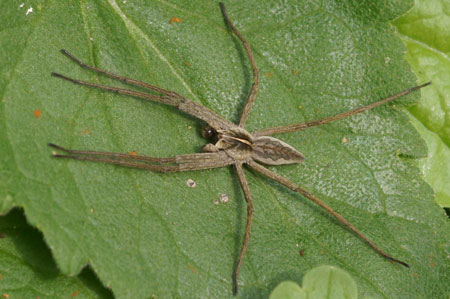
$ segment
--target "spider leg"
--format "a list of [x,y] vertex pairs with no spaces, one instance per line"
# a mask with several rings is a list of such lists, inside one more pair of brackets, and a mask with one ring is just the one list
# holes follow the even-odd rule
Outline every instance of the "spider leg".
[[178,155],[174,157],[161,158],[127,154],[123,153],[73,150],[67,149],[57,145],[49,143],[49,146],[65,153],[64,154],[52,153],[53,157],[60,158],[64,158],[97,162],[118,165],[127,167],[144,169],[159,172],[174,172],[189,171],[216,168],[230,165],[234,163],[234,160],[228,156],[225,152],[205,153],[188,154],[184,155]]
[[107,76],[114,79],[121,81],[130,85],[142,87],[146,88],[167,96],[176,98],[183,99],[183,97],[177,93],[173,91],[168,90],[152,85],[142,81],[130,78],[116,74],[110,72],[93,66],[88,65],[82,62],[77,58],[65,49],[61,49],[60,52],[83,68],[88,69],[93,71]]
[[247,214],[245,231],[242,245],[240,253],[233,275],[233,294],[236,295],[238,291],[238,278],[241,266],[243,262],[249,242],[252,223],[253,213],[253,205],[252,196],[247,180],[243,171],[242,164],[236,163],[235,165],[237,172],[240,184],[244,194],[247,204]]
[[277,134],[297,131],[305,129],[313,126],[317,126],[348,117],[355,114],[361,113],[379,106],[394,100],[398,98],[409,94],[415,91],[427,86],[431,84],[431,82],[427,82],[427,83],[407,89],[389,97],[374,103],[361,107],[332,116],[308,122],[304,123],[298,123],[285,126],[281,126],[264,129],[253,133],[254,136],[265,136]]
[[168,96],[159,96],[147,93],[131,90],[129,89],[119,88],[92,83],[84,81],[71,78],[58,73],[52,72],[52,76],[58,77],[65,80],[69,81],[75,84],[87,86],[107,91],[114,92],[121,95],[128,95],[143,99],[155,101],[173,106],[177,106],[179,102]]
[[379,254],[389,261],[395,262],[409,268],[408,264],[392,257],[385,252],[376,245],[346,219],[318,198],[298,186],[289,180],[285,178],[257,163],[251,160],[248,164],[249,166],[263,175],[281,184],[294,191],[299,193],[324,209],[330,214],[338,220],[341,224],[345,226],[363,240]]
[[204,121],[216,130],[224,130],[236,127],[236,125],[223,118],[211,110],[184,97],[175,92],[151,85],[147,83],[115,74],[86,64],[82,62],[66,50],[61,50],[62,53],[82,67],[124,82],[133,86],[143,87],[154,91],[164,95],[163,96],[121,88],[97,84],[71,78],[61,74],[52,72],[51,75],[66,80],[75,84],[86,86],[116,93],[122,95],[127,95],[147,100],[154,101],[173,106],[186,113],[199,119]]
[[246,40],[243,36],[233,24],[229,18],[226,11],[225,5],[221,1],[220,7],[227,24],[231,28],[235,35],[239,38],[242,43],[245,50],[250,61],[253,73],[253,83],[251,87],[251,91],[250,92],[243,110],[241,116],[239,124],[240,127],[244,127],[256,98],[258,90],[260,78],[259,77],[259,71],[250,46]]

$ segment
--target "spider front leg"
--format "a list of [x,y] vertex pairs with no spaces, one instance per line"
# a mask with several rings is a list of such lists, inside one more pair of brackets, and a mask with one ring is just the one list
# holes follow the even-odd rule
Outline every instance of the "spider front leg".
[[132,155],[124,153],[89,151],[67,149],[57,145],[51,143],[47,144],[57,150],[64,152],[65,154],[52,153],[53,157],[58,158],[64,158],[78,160],[90,161],[123,166],[132,168],[136,168],[165,173],[172,172],[190,171],[217,168],[227,166],[233,164],[234,160],[226,155],[224,152],[187,154],[164,158],[136,155]]
[[162,96],[144,92],[137,91],[129,89],[97,84],[76,79],[54,72],[50,75],[60,78],[78,85],[86,86],[99,89],[105,91],[113,92],[122,95],[127,95],[146,100],[158,102],[172,106],[174,106],[180,110],[207,123],[216,130],[223,129],[229,129],[237,126],[211,110],[184,97],[173,91],[168,90],[134,79],[115,74],[99,68],[88,65],[82,62],[66,50],[61,50],[62,53],[80,66],[87,69],[109,77],[126,83],[133,86],[143,87],[158,93],[162,94]]
[[250,62],[252,68],[253,74],[253,83],[245,105],[242,112],[239,124],[240,127],[244,127],[250,113],[252,107],[256,99],[257,93],[258,91],[260,78],[259,77],[259,71],[250,46],[246,40],[236,27],[232,23],[227,14],[225,6],[223,3],[219,3],[224,17],[228,25],[234,33],[240,40],[246,52]]
[[60,52],[83,68],[94,71],[100,74],[102,74],[111,78],[121,81],[130,85],[143,87],[165,95],[169,97],[173,97],[183,99],[183,97],[177,93],[173,91],[168,90],[152,85],[142,81],[130,78],[109,72],[105,70],[86,64],[82,62],[68,51],[63,48]]

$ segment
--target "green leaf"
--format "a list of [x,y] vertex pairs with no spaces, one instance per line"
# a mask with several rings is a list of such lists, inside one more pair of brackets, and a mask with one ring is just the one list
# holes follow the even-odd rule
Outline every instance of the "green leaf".
[[[58,52],[65,48],[87,63],[176,91],[233,121],[237,120],[251,84],[251,68],[240,43],[226,28],[217,3],[208,1],[153,2],[108,0],[64,3],[60,1],[32,1],[21,8],[20,3],[0,3],[0,120],[0,193],[3,213],[13,206],[23,207],[28,221],[42,232],[59,268],[66,275],[76,275],[88,262],[102,282],[120,298],[231,297],[231,275],[241,244],[246,212],[245,202],[234,171],[227,168],[195,172],[161,174],[100,164],[52,159],[47,141],[71,148],[126,152],[134,151],[148,156],[168,156],[199,151],[206,142],[199,133],[202,123],[170,107],[78,86],[49,76],[52,71],[96,83],[120,86],[124,85],[80,68]],[[398,107],[411,104],[420,96],[416,93],[384,107],[345,120],[300,132],[280,135],[280,139],[300,150],[307,157],[303,164],[271,168],[312,192],[344,216],[387,252],[411,265],[410,270],[387,262],[323,211],[305,199],[251,171],[245,171],[256,203],[251,241],[239,280],[241,297],[266,297],[280,281],[297,280],[308,270],[322,264],[332,264],[349,272],[356,280],[361,296],[393,298],[440,298],[449,293],[448,221],[434,201],[432,190],[423,181],[414,161],[427,155],[425,144]],[[227,3],[230,17],[252,46],[262,76],[258,98],[248,122],[248,131],[321,118],[381,99],[417,84],[403,56],[404,47],[387,22],[402,14],[412,5],[411,1],[379,1],[372,3],[346,1],[304,2],[241,1]],[[214,204],[221,194],[227,194],[231,200],[225,204]],[[197,182],[194,189],[185,185],[189,178]],[[168,21],[173,17],[181,18],[181,23]]]
[[284,281],[279,284],[271,293],[269,299],[306,299],[307,295],[305,291],[296,283],[291,281]]
[[450,20],[449,16],[450,8],[447,2],[441,0],[425,1],[421,0],[405,15],[394,22],[407,48],[407,59],[420,79],[434,82],[431,88],[424,90],[422,99],[409,110],[415,120],[415,126],[427,144],[429,151],[428,157],[419,161],[419,166],[426,180],[432,187],[435,192],[435,199],[442,207],[450,207],[450,191],[448,187],[450,183],[450,85],[450,63],[449,59],[450,49]]
[[329,298],[340,299],[356,299],[358,294],[356,282],[354,280],[347,272],[339,268],[333,266],[323,265],[310,270],[305,275],[303,281],[303,288],[300,288],[295,282],[287,281],[280,283],[272,292],[269,299],[295,298],[302,299],[300,298],[319,299]]
[[310,296],[309,298],[341,298],[350,299],[357,298],[357,286],[355,282],[347,272],[335,267],[325,266],[321,266],[309,271],[305,276],[303,283],[305,289],[309,290]]
[[42,238],[42,234],[32,227],[28,225],[22,211],[16,209],[6,216],[0,217],[0,232],[1,236],[0,245],[0,293],[3,298],[67,298],[71,297],[82,298],[112,298],[111,293],[103,287],[92,272],[88,269],[84,269],[78,277],[68,277],[60,273],[55,264],[52,258],[49,250],[46,246]]

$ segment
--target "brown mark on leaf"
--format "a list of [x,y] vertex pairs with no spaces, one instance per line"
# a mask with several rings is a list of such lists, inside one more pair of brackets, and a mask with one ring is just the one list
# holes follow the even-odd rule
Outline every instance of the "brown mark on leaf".
[[91,132],[90,128],[88,128],[82,131],[81,132],[82,135],[90,135],[91,133]]
[[178,17],[172,17],[169,21],[170,24],[172,24],[176,22],[177,23],[181,23],[182,21],[182,19]]
[[36,118],[40,119],[41,117],[41,111],[37,109],[35,111],[34,109],[34,114]]
[[430,255],[429,260],[430,267],[434,267],[435,265],[434,260],[433,262],[433,257],[431,256]]
[[80,293],[80,291],[79,290],[75,290],[71,295],[71,297],[75,297],[79,295]]
[[189,264],[186,264],[189,269],[196,275],[198,275],[198,270],[188,263]]
[[266,77],[271,78],[273,76],[272,73],[268,72],[266,72],[265,75]]

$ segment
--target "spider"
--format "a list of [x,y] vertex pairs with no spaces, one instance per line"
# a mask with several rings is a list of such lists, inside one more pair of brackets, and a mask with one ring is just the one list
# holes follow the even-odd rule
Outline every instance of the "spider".
[[321,125],[372,109],[427,86],[432,82],[413,87],[374,103],[332,116],[308,122],[268,128],[250,133],[244,128],[257,95],[260,80],[259,73],[250,45],[229,19],[224,4],[220,2],[220,7],[226,23],[231,30],[240,40],[245,50],[251,65],[253,73],[253,82],[238,124],[228,121],[209,109],[182,96],[176,92],[164,89],[144,82],[119,75],[85,64],[66,50],[60,50],[63,54],[83,68],[87,69],[134,86],[142,87],[155,92],[160,95],[101,85],[78,80],[53,72],[53,76],[81,85],[152,101],[158,102],[172,106],[208,124],[201,134],[206,138],[216,137],[217,142],[205,144],[201,153],[187,154],[164,158],[108,152],[77,150],[71,150],[51,143],[47,144],[64,154],[53,153],[53,157],[100,162],[166,173],[171,172],[191,171],[230,166],[235,168],[247,205],[247,214],[245,230],[241,249],[235,265],[232,277],[233,285],[233,295],[237,294],[239,273],[249,244],[254,211],[252,194],[243,170],[243,165],[247,165],[254,170],[294,191],[299,193],[324,209],[346,227],[364,241],[375,251],[387,260],[409,267],[406,263],[389,255],[376,245],[341,215],[335,211],[318,198],[286,178],[261,165],[280,165],[300,163],[304,160],[304,156],[295,148],[271,135],[297,131]]

